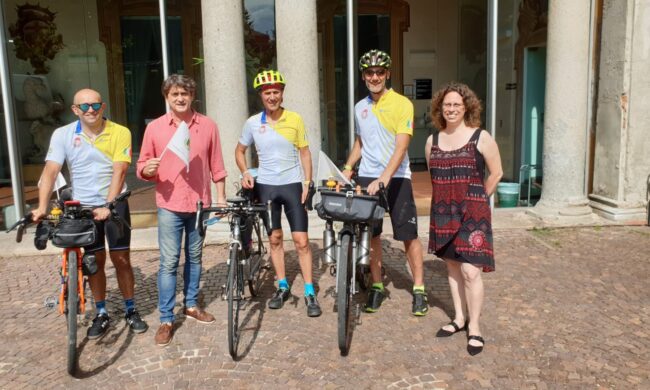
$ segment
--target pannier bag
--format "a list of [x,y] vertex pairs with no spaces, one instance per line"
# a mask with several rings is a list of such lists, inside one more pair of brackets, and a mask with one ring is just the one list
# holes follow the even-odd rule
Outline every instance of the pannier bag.
[[374,221],[380,220],[384,217],[385,209],[378,205],[378,199],[376,196],[362,195],[358,195],[351,191],[343,191],[339,192],[331,191],[320,191],[322,201],[316,207],[322,219],[322,214],[325,214],[328,218],[339,221],[355,223],[365,222],[370,223]]
[[57,247],[62,248],[82,247],[91,245],[95,242],[97,234],[97,229],[94,222],[88,219],[74,219],[62,218],[56,227],[52,239],[52,244]]

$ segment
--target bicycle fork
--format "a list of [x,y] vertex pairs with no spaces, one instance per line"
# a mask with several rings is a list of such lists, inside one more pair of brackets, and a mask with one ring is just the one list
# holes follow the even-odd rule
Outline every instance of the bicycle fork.
[[[330,273],[333,277],[338,271],[339,273],[338,267],[342,266],[341,265],[341,261],[337,261],[342,258],[343,253],[342,252],[343,249],[341,244],[343,240],[341,238],[343,234],[350,234],[350,244],[352,247],[351,253],[347,261],[351,263],[351,274],[347,276],[351,280],[350,287],[350,294],[355,295],[358,291],[356,285],[356,261],[358,254],[359,250],[357,241],[356,234],[352,233],[339,233],[337,244],[337,259],[335,266],[336,268],[330,268],[335,270],[334,272],[330,271]],[[336,278],[335,294],[339,294],[338,278]]]

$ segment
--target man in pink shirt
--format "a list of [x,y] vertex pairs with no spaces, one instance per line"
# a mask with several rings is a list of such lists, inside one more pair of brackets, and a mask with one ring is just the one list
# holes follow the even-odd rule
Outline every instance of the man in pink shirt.
[[[158,210],[158,237],[160,252],[160,267],[158,275],[159,307],[161,324],[155,336],[156,345],[166,346],[172,341],[176,290],[176,283],[183,232],[185,236],[184,293],[184,315],[203,323],[215,322],[215,317],[197,306],[200,276],[203,239],[195,228],[197,200],[202,200],[204,204],[211,204],[211,180],[217,184],[217,203],[225,203],[225,172],[217,124],[209,118],[194,111],[191,106],[195,96],[196,82],[188,76],[173,74],[163,82],[162,92],[171,111],[151,122],[146,128],[137,165],[138,178],[156,183],[156,202]],[[175,132],[183,122],[189,127],[189,169],[184,161],[167,147]]]

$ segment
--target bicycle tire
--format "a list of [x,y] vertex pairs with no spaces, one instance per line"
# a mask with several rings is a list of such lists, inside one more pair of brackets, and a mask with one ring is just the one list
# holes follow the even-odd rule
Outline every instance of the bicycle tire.
[[344,234],[341,240],[341,245],[338,259],[337,260],[337,296],[338,318],[338,343],[341,356],[347,356],[349,351],[350,339],[350,317],[351,305],[350,282],[351,266],[352,262],[351,255],[350,234]]
[[228,313],[228,337],[229,353],[233,359],[237,359],[237,350],[239,338],[239,327],[238,323],[241,300],[241,290],[244,288],[241,285],[241,273],[239,259],[239,243],[232,243],[230,250],[227,287]]
[[253,242],[251,245],[252,250],[249,258],[248,265],[249,272],[248,275],[248,282],[249,290],[252,296],[255,297],[259,296],[261,284],[260,278],[263,266],[262,262],[264,253],[264,245],[261,237],[259,221],[254,224]]
[[67,253],[67,270],[68,274],[66,287],[67,293],[66,299],[67,313],[68,343],[67,370],[70,375],[74,375],[76,371],[77,361],[77,316],[79,303],[78,288],[78,265],[77,252],[73,250]]

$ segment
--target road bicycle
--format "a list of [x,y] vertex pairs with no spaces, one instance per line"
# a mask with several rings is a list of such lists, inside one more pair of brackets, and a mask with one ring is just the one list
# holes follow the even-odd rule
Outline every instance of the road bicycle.
[[[366,188],[349,186],[341,187],[328,182],[329,186],[319,186],[318,190],[322,199],[316,206],[319,217],[326,221],[326,227],[324,231],[324,260],[332,265],[330,273],[336,275],[336,287],[335,292],[338,314],[338,343],[341,356],[347,356],[350,346],[352,330],[352,302],[354,295],[358,292],[357,284],[367,287],[369,274],[370,244],[374,223],[380,223],[388,209],[384,185],[380,183],[380,189],[377,195],[368,195]],[[344,222],[335,238],[333,226],[334,221]]]
[[[48,239],[55,246],[62,248],[60,275],[60,290],[58,298],[58,310],[60,315],[65,315],[67,324],[67,371],[71,376],[76,373],[78,360],[77,345],[77,334],[78,316],[85,314],[85,288],[87,281],[87,276],[95,273],[97,269],[94,254],[82,254],[83,247],[94,244],[97,234],[95,225],[93,221],[93,209],[97,207],[82,206],[78,200],[65,200],[65,195],[56,202],[46,219],[40,222],[37,228],[34,243],[35,247],[40,250],[46,249]],[[119,216],[115,210],[115,205],[129,197],[131,191],[126,191],[105,205],[111,212],[109,219],[113,223],[112,228],[117,230],[118,236],[123,234],[123,228],[131,228],[127,222]],[[31,214],[27,214],[5,232],[9,233],[16,228],[16,242],[21,242],[26,227],[33,222]]]
[[230,233],[229,256],[227,263],[227,282],[224,295],[228,303],[228,339],[229,353],[233,359],[237,359],[237,349],[240,336],[239,321],[239,312],[244,302],[244,283],[248,285],[251,296],[255,297],[259,295],[261,282],[260,278],[262,270],[269,268],[265,264],[265,257],[267,250],[262,240],[261,229],[261,223],[263,223],[268,236],[271,232],[269,221],[270,204],[253,204],[252,190],[243,190],[238,191],[238,196],[227,199],[228,206],[219,206],[203,207],[202,201],[197,201],[197,230],[203,238],[210,220],[209,216],[212,212],[220,215],[229,214]]

